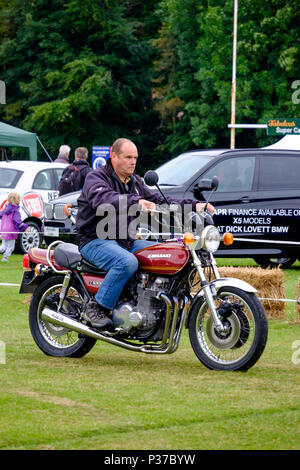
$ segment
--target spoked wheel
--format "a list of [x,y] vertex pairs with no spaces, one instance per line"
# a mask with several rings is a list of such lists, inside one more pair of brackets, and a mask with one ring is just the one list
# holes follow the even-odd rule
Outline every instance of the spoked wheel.
[[[52,276],[40,284],[35,291],[32,298],[29,310],[29,322],[32,335],[37,345],[45,354],[58,357],[81,357],[88,353],[94,345],[96,341],[95,339],[79,334],[64,327],[54,325],[53,323],[42,320],[41,314],[44,308],[47,307],[55,311],[57,310],[59,300],[59,296],[62,286],[63,280],[63,276]],[[83,300],[83,293],[82,288],[78,282],[71,282],[68,290],[66,299],[63,306],[63,313],[69,315],[74,319],[79,319]]]
[[195,353],[200,361],[209,369],[222,370],[247,370],[255,364],[263,352],[267,341],[268,327],[266,315],[263,307],[260,301],[253,293],[249,293],[233,287],[230,286],[220,289],[215,302],[219,316],[225,329],[220,332],[215,326],[207,302],[201,297],[196,301],[191,311],[189,325],[189,332],[191,344]]

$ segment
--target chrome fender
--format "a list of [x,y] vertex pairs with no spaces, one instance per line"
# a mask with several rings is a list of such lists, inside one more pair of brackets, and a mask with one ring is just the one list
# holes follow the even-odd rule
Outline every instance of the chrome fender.
[[[234,278],[220,278],[212,281],[207,284],[210,286],[214,286],[217,292],[222,288],[225,287],[233,287],[238,288],[247,292],[254,293],[258,292],[257,291],[254,287],[247,282],[246,281]],[[193,301],[191,307],[191,309],[193,305],[197,298],[204,295],[202,288],[201,288],[199,292],[193,296]]]
[[[252,293],[256,293],[257,291],[253,286],[246,281],[234,278],[220,278],[212,281],[207,284],[211,286],[214,286],[217,292],[224,287],[234,287],[244,291]],[[192,301],[191,306],[188,313],[189,313],[186,320],[185,326],[187,329],[189,322],[189,317],[194,305],[198,298],[204,295],[202,287],[199,292],[194,295]]]
[[238,288],[247,292],[249,292],[254,293],[258,291],[251,285],[247,282],[246,281],[234,278],[222,278],[211,281],[209,284],[214,285],[217,291],[221,288],[225,286],[229,286]]

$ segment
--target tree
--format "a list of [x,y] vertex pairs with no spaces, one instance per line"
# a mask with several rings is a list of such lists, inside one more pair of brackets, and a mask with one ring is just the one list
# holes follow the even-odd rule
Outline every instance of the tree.
[[[53,0],[0,0],[0,79],[6,82],[7,104],[0,109],[0,118],[11,124],[37,132],[52,155],[61,143],[68,143],[74,148],[79,145],[91,146],[97,144],[110,145],[117,136],[125,136],[134,140],[140,148],[139,171],[154,167],[170,157],[190,148],[229,147],[230,131],[232,60],[233,0],[149,0],[145,2],[140,0]],[[241,123],[264,123],[268,117],[297,117],[297,100],[292,100],[294,82],[300,79],[299,48],[300,27],[298,1],[272,0],[245,0],[239,3],[237,64],[237,89],[236,120]],[[271,142],[263,130],[253,131],[237,130],[236,145],[242,147],[264,145]]]
[[111,145],[116,137],[125,136],[136,141],[146,155],[151,150],[147,133],[155,121],[156,113],[152,111],[151,77],[153,48],[149,39],[151,27],[151,11],[141,1],[87,0],[83,3],[79,0],[54,0],[50,2],[43,0],[24,2],[13,0],[2,13],[13,26],[2,33],[2,43],[0,49],[2,68],[9,91],[9,102],[2,114],[6,119],[29,130],[36,131],[53,155],[61,143],[68,143],[73,148],[80,145]]
[[[182,151],[195,146],[205,148],[229,146],[229,131],[227,126],[230,121],[231,102],[232,54],[233,13],[233,0],[211,1],[187,0],[164,0],[159,3],[164,24],[156,44],[161,49],[161,59],[156,65],[158,77],[157,82],[158,108],[161,114],[161,124],[167,128],[168,135],[161,148],[171,148]],[[299,54],[299,35],[300,31],[299,10],[296,0],[289,2],[282,0],[265,2],[261,0],[246,0],[239,3],[237,66],[237,96],[236,111],[237,121],[241,123],[265,123],[268,117],[297,116],[297,109],[291,98],[293,81],[300,77],[300,64],[296,59]],[[271,139],[266,137],[265,131],[244,131],[237,131],[237,144],[242,147],[266,145]],[[165,120],[169,102],[176,99],[178,105],[175,119]],[[165,61],[166,66],[161,73],[161,64],[164,57],[169,57],[170,64]]]

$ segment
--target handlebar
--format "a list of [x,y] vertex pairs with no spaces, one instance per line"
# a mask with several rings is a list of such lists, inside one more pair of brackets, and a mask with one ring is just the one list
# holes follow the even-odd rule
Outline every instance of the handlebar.
[[76,223],[75,217],[72,214],[70,210],[73,206],[73,204],[69,203],[64,206],[64,212],[67,218],[69,218],[73,225],[77,224]]
[[[203,210],[200,212],[191,211],[188,215],[188,220],[190,220],[195,219],[195,223],[200,223],[200,221],[206,225],[214,225],[212,214],[207,211]],[[152,214],[159,214],[168,215],[173,212],[175,216],[181,214],[177,214],[182,210],[180,206],[175,204],[171,204],[167,210],[165,206],[156,206],[156,209],[150,209],[143,212],[146,212]]]

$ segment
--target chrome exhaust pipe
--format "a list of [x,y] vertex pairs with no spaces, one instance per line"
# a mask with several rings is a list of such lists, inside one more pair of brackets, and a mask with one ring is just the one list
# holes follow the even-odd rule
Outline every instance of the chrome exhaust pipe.
[[118,340],[111,336],[109,332],[103,332],[103,333],[95,331],[94,329],[84,324],[72,319],[66,315],[55,311],[45,306],[41,313],[42,320],[68,329],[102,341],[130,350],[139,352],[143,352],[143,345],[139,346],[125,341]]
[[[119,340],[113,337],[113,333],[103,331],[103,332],[98,331],[63,314],[47,307],[43,308],[41,314],[41,318],[44,322],[48,322],[96,339],[133,351],[146,353],[169,354],[176,350],[178,345],[180,335],[184,319],[181,321],[180,330],[176,334],[176,325],[179,307],[178,300],[174,297],[172,302],[166,295],[161,295],[167,306],[167,311],[165,329],[162,341],[160,344],[142,344],[140,345],[131,343],[125,340]],[[172,305],[174,305],[174,310],[172,322],[170,322],[171,317]],[[171,328],[169,342],[168,341],[170,323],[171,323]],[[184,314],[187,312],[184,308]]]
[[67,316],[61,313],[54,311],[47,307],[42,310],[41,317],[43,321],[51,322],[51,323],[77,332],[97,339],[102,339],[102,335],[98,333],[88,326],[78,322]]

